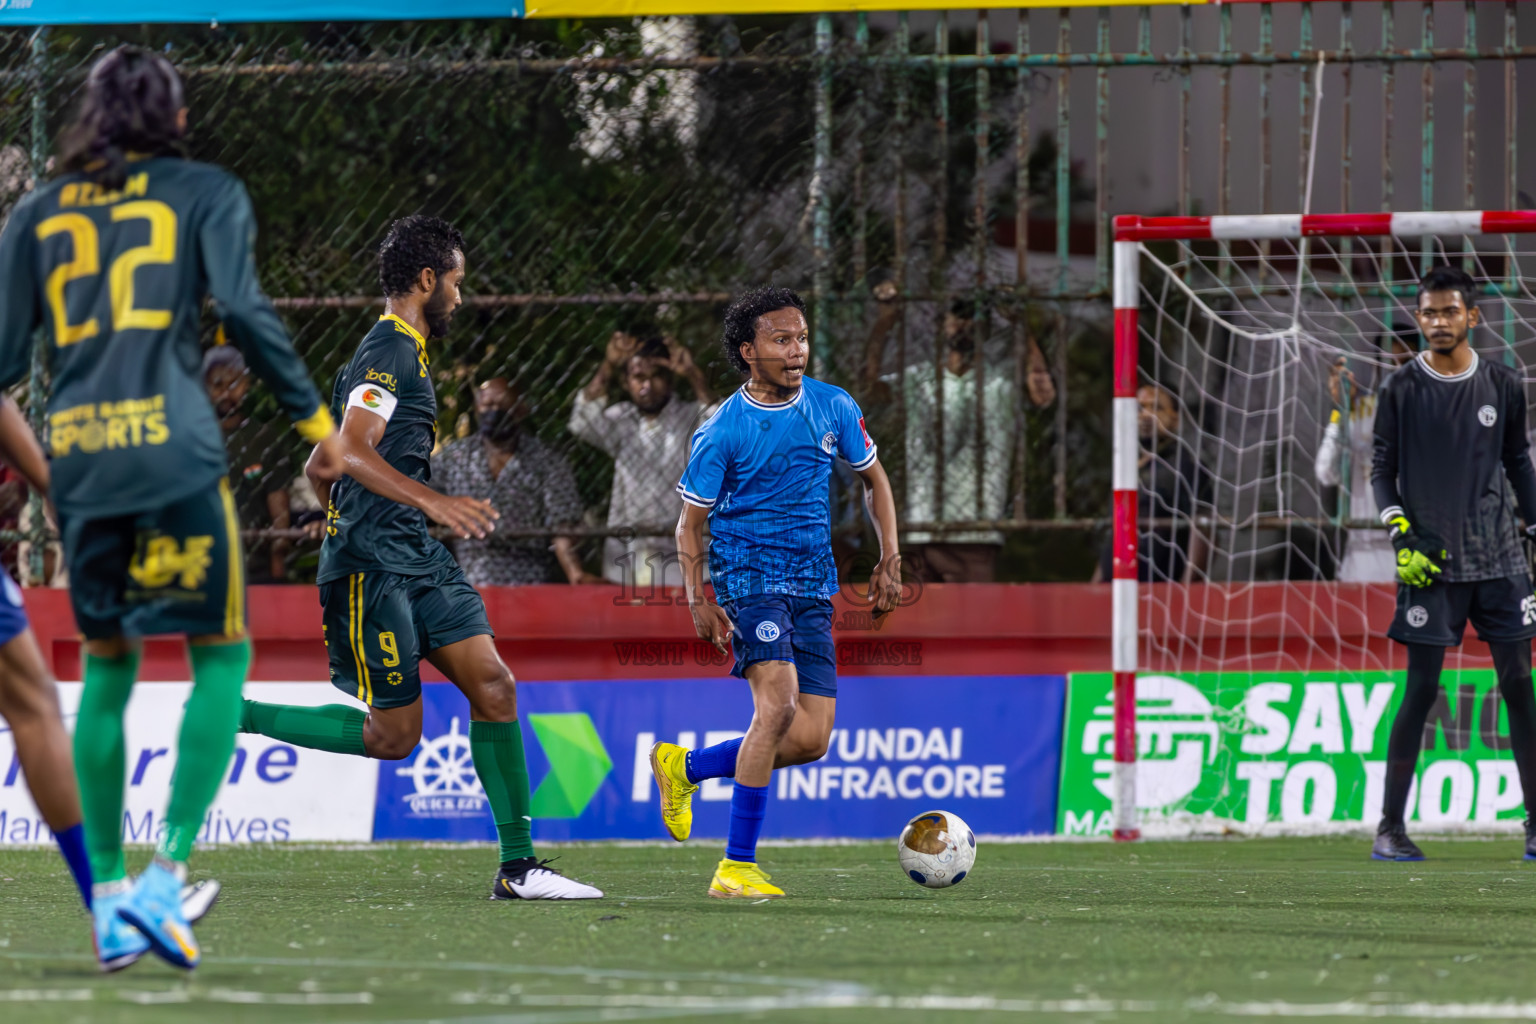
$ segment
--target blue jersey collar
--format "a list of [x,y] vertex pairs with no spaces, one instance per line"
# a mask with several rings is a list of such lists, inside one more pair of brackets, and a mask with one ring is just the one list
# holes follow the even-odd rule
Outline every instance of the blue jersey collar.
[[768,411],[776,411],[791,408],[798,404],[805,392],[805,386],[803,381],[801,386],[792,398],[786,402],[769,404],[757,400],[750,395],[745,384],[741,386],[738,393],[752,407]]

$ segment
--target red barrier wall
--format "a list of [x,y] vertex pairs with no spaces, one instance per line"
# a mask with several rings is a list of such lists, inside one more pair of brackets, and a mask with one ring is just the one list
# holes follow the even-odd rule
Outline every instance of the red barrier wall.
[[[841,673],[849,675],[1057,674],[1110,670],[1110,587],[1090,584],[933,584],[874,630],[865,604],[845,594],[837,598],[836,633]],[[1329,584],[1256,584],[1243,587],[1148,587],[1144,629],[1153,642],[1143,644],[1144,671],[1402,668],[1402,649],[1381,636],[1391,618],[1395,590],[1389,585]],[[519,678],[545,680],[719,676],[729,671],[727,659],[693,636],[690,617],[677,592],[626,602],[612,586],[545,586],[486,589],[487,609],[502,655]],[[251,678],[270,681],[328,679],[316,589],[299,586],[250,587],[248,603],[256,656]],[[64,591],[34,589],[24,592],[35,631],[59,679],[80,679],[80,643]],[[147,645],[143,679],[186,680],[188,671],[180,641],[152,640]],[[1488,665],[1486,647],[1470,639],[1459,660],[1468,667]],[[442,678],[423,664],[424,678]]]

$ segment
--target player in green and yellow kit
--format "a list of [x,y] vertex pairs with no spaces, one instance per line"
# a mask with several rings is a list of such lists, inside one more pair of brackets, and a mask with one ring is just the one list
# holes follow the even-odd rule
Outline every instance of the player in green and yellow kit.
[[484,500],[443,495],[428,486],[437,412],[426,342],[446,336],[465,270],[463,237],[437,217],[409,216],[393,222],[380,249],[380,276],[386,308],[336,382],[332,405],[345,443],[344,476],[327,470],[313,457],[307,470],[318,494],[328,499],[328,518],[318,575],[333,685],[369,706],[368,713],[352,706],[300,707],[246,701],[241,728],[295,745],[390,760],[408,758],[421,738],[422,708],[419,662],[427,659],[469,698],[471,757],[497,826],[501,864],[491,891],[495,899],[591,899],[603,892],[559,873],[533,857],[529,783],[516,706],[515,681],[497,653],[482,599],[443,544],[428,534],[428,517],[464,536],[483,537],[494,528],[495,510]]
[[[194,968],[201,955],[178,898],[187,859],[232,756],[250,650],[245,623],[243,560],[219,425],[201,382],[200,316],[206,298],[245,358],[327,465],[340,465],[341,444],[332,420],[255,275],[253,207],[239,179],[217,167],[181,158],[179,144],[188,123],[181,81],[163,56],[123,45],[100,58],[87,78],[78,117],[63,135],[58,176],[19,202],[0,236],[0,387],[10,387],[28,373],[35,329],[41,328],[51,380],[47,408],[52,500],[59,514],[75,619],[85,638],[84,687],[73,744],[95,890],[93,906],[99,960],[107,969],[122,965],[146,945],[177,967]],[[187,635],[193,683],[181,727],[169,804],[154,861],[129,887],[122,852],[125,753],[123,716],[137,672],[141,637],[152,634]]]

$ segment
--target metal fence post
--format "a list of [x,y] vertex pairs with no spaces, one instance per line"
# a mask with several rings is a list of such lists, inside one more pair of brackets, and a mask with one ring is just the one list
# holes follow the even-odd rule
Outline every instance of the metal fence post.
[[[30,158],[32,183],[34,188],[40,185],[46,172],[49,136],[47,126],[48,69],[47,26],[37,28],[31,40],[31,135]],[[27,502],[30,546],[28,571],[32,580],[43,581],[45,569],[45,553],[47,526],[45,511],[45,496],[32,491]],[[46,403],[44,399],[44,370],[41,347],[34,344],[27,392],[28,418],[35,434],[42,436]]]
[[812,194],[814,271],[813,277],[812,374],[821,378],[827,372],[829,347],[828,328],[828,306],[831,299],[831,218],[828,178],[831,172],[832,124],[832,19],[828,13],[818,15],[816,25],[816,49],[818,69],[815,115]]

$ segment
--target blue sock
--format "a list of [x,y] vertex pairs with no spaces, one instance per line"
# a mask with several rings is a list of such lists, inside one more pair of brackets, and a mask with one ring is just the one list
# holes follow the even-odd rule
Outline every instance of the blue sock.
[[714,778],[734,778],[738,751],[744,737],[737,737],[712,746],[688,752],[685,759],[685,772],[690,782],[696,784],[704,780]]
[[78,824],[60,833],[55,834],[56,841],[83,899],[86,908],[90,909],[92,902],[92,874],[85,846],[83,824]]
[[726,857],[732,861],[755,862],[755,849],[765,814],[768,792],[768,786],[754,787],[737,782],[734,787],[731,803],[731,810],[726,851]]

